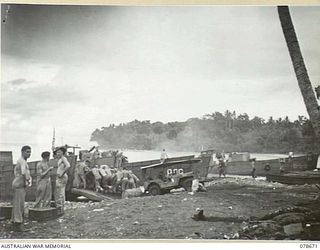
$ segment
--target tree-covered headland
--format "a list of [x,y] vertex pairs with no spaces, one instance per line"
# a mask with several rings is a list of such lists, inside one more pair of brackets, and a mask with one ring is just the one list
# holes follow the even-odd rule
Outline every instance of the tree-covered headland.
[[213,148],[220,151],[245,151],[261,153],[286,153],[291,151],[301,153],[314,152],[320,146],[316,144],[315,134],[311,124],[310,120],[303,116],[299,116],[294,122],[287,117],[275,119],[272,117],[266,120],[257,116],[250,118],[246,113],[237,115],[235,111],[231,112],[227,110],[224,114],[219,112],[215,112],[211,114],[207,114],[200,118],[191,118],[186,121],[180,122],[170,122],[166,123],[135,120],[127,123],[122,123],[118,125],[113,124],[94,131],[91,136],[91,141],[96,141],[101,146],[105,148],[131,149],[148,150],[158,150],[162,148],[179,151],[197,151],[203,149]]

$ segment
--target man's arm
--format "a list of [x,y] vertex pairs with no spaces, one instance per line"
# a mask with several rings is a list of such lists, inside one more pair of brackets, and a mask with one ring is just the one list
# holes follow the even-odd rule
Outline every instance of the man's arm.
[[24,177],[25,186],[30,186],[32,181],[32,180],[28,166],[27,166],[26,162],[24,162],[18,161],[17,164],[18,165],[20,166],[22,176]]
[[138,177],[134,174],[132,172],[132,177],[133,177],[136,183],[138,183],[140,181]]
[[41,179],[45,177],[46,177],[46,176],[53,168],[52,166],[48,168],[48,169],[43,172],[42,173],[42,168],[40,163],[38,163],[37,168],[37,172],[40,173],[40,177]]
[[29,169],[26,163],[24,162],[22,162],[18,161],[17,164],[19,164],[21,169],[21,174],[25,176],[26,181],[29,181],[31,178]]
[[62,160],[65,166],[65,168],[61,175],[57,177],[61,178],[66,172],[67,172],[70,167],[71,167],[69,162],[68,161],[64,156],[62,159]]

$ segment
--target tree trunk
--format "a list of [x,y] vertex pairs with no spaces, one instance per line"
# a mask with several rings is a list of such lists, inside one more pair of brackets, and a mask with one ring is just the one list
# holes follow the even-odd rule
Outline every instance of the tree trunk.
[[303,97],[306,108],[308,113],[314,130],[318,141],[320,137],[320,115],[319,106],[308,75],[301,52],[298,41],[291,18],[288,6],[278,6],[278,12],[282,28],[293,65],[294,69],[297,79],[299,87]]

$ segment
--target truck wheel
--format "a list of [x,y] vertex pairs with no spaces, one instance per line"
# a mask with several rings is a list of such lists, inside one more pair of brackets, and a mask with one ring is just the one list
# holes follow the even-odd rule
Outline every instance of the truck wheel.
[[181,183],[181,185],[185,190],[190,192],[192,188],[192,179],[185,179],[187,180],[183,180]]
[[149,192],[152,196],[159,195],[161,194],[161,190],[159,185],[155,184],[151,184],[148,188]]

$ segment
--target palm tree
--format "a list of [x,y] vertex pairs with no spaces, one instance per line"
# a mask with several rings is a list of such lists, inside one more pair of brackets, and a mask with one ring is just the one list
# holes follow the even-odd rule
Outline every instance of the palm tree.
[[319,140],[320,137],[320,115],[319,106],[308,75],[301,52],[298,41],[293,24],[291,18],[288,6],[278,6],[278,12],[282,28],[290,55],[291,59],[297,79],[299,87],[303,97],[306,108],[316,135]]

